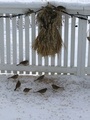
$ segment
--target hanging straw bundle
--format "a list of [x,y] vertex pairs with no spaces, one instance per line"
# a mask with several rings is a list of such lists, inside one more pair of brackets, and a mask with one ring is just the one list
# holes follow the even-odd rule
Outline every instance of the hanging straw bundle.
[[43,10],[40,10],[40,11],[37,16],[37,20],[40,26],[40,30],[39,34],[35,40],[33,44],[33,49],[38,51],[37,52],[37,53],[42,55],[43,56],[54,55],[60,51],[62,46],[62,39],[61,37],[58,28],[59,30],[62,23],[62,18],[60,12],[61,14],[61,10],[56,8],[56,7],[53,6],[49,4],[45,7],[41,9]]

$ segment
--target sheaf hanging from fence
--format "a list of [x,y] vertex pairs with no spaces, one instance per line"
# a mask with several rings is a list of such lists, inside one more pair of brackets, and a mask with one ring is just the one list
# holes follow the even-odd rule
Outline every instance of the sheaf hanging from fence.
[[41,56],[55,55],[55,54],[60,52],[62,45],[62,40],[61,36],[59,32],[59,30],[62,24],[62,19],[61,10],[66,8],[59,6],[61,7],[55,7],[49,4],[47,6],[42,8],[38,13],[37,16],[37,20],[40,26],[40,31],[38,35],[33,44],[33,49],[38,51],[37,52],[37,53],[43,55]]

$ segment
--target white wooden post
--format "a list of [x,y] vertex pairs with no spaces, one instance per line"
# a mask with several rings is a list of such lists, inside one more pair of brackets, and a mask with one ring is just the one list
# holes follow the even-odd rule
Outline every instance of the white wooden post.
[[71,51],[70,62],[70,67],[74,67],[74,58],[75,46],[75,17],[72,18],[71,27],[71,48],[70,53]]
[[[30,59],[29,52],[30,44],[29,38],[30,39],[29,35],[30,37],[29,32],[29,22],[30,24],[29,16],[25,17],[25,59],[29,61]],[[26,72],[28,74],[31,72]]]
[[[61,55],[62,47],[60,51],[57,55],[57,65],[60,66],[61,66]],[[62,39],[62,26],[61,24],[59,32]],[[63,44],[62,42],[62,46],[63,48]],[[63,42],[63,39],[62,40]]]
[[[32,45],[35,39],[36,33],[35,29],[36,31],[35,19],[35,15],[34,12],[31,16],[32,20]],[[32,48],[32,65],[36,65],[36,50],[35,52]],[[35,74],[37,72],[33,73],[35,72],[32,73]]]
[[[6,59],[7,64],[9,64],[10,66],[11,62],[11,45],[10,32],[10,19],[8,17],[6,20],[5,18],[6,24],[6,30],[5,28],[6,32],[6,51],[7,61]],[[10,73],[12,71],[7,71],[7,73]]]
[[[4,57],[4,29],[3,22],[3,18],[0,18],[0,54],[1,60],[1,64],[5,64]],[[1,73],[4,73],[6,71],[1,70]],[[0,15],[4,15],[2,14],[0,14]]]
[[68,30],[68,26],[69,22],[68,21],[69,18],[66,14],[65,17],[65,24],[64,28],[65,26],[64,31],[64,46],[65,44],[64,51],[64,67],[67,67],[68,55],[68,33],[69,35]]
[[[37,53],[38,55],[38,66],[42,66],[42,56]],[[38,31],[37,31],[39,35],[40,29],[40,25],[38,23]],[[37,72],[41,75],[43,73],[41,72]]]
[[77,75],[82,76],[86,75],[85,74],[85,58],[86,44],[86,35],[87,21],[85,20],[79,19],[79,25],[78,38],[78,55],[77,60],[78,58],[77,63]]
[[[48,64],[49,60],[48,62],[48,56],[44,57],[45,62],[45,66],[48,66],[49,62]],[[45,73],[48,74],[48,72]]]
[[[18,35],[19,41],[19,52],[18,50],[19,54],[19,62],[23,61],[23,17],[22,15],[19,19],[18,17],[19,21],[19,37]],[[22,73],[21,71],[20,73]]]
[[[12,21],[12,35],[13,47],[13,56],[12,54],[13,60],[13,64],[16,65],[17,63],[17,30],[16,26],[17,28],[16,23],[16,18],[13,18]],[[14,71],[14,73],[17,73],[17,71]]]

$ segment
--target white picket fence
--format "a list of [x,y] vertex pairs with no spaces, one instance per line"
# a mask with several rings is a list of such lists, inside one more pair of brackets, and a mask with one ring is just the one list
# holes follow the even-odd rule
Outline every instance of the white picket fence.
[[[46,57],[43,57],[37,54],[32,48],[32,44],[38,34],[39,31],[38,26],[36,23],[35,15],[34,13],[29,16],[24,16],[12,18],[0,18],[0,73],[6,73],[4,74],[10,73],[29,74],[43,73],[54,74],[72,74],[81,76],[88,75],[90,74],[90,43],[87,39],[87,34],[89,31],[89,25],[87,20],[80,19],[73,17],[72,18],[69,16],[65,14],[63,14],[62,19],[63,19],[62,24],[60,31],[62,36],[63,44],[63,45],[62,49],[58,55],[56,53],[55,57],[50,56]],[[19,14],[23,13],[27,10],[27,6],[25,9],[25,6],[12,7],[8,6],[2,6],[0,9],[0,16],[5,15],[15,14]],[[27,66],[16,66],[19,62],[24,60],[29,60],[29,65]],[[89,14],[89,9],[88,11],[78,10],[79,13]],[[68,10],[70,9],[66,10],[70,13],[77,13],[77,10]]]

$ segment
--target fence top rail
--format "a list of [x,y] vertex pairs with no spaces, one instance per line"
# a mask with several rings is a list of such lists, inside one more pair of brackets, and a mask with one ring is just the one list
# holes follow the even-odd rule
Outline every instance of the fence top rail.
[[[22,2],[18,1],[20,2],[12,1],[14,2],[10,1],[8,2],[6,1],[2,2],[4,1],[0,1],[0,14],[4,14],[2,13],[9,14],[22,14],[26,13],[28,9],[32,9],[32,10],[36,11],[43,7],[44,5],[45,7],[48,3],[47,1],[45,2],[44,0],[44,2],[39,0],[35,1],[36,0],[32,0],[28,2],[23,1],[25,2]],[[68,2],[61,2],[61,0],[59,1],[54,0],[52,1],[48,0],[50,1],[49,3],[53,5],[56,6],[61,6],[65,7],[68,13],[73,14],[77,14],[77,13],[90,16],[90,2],[89,2],[85,4],[78,2],[70,2],[72,3]]]
[[[8,2],[9,1],[4,1],[4,2],[2,1],[4,0],[0,1],[0,8],[9,8],[7,9],[14,8],[21,8],[19,9],[27,8],[38,9],[43,6],[47,5],[48,1],[44,1],[36,0],[38,1],[33,0],[26,2],[19,2],[13,1],[12,3],[12,0]],[[56,6],[60,6],[58,5],[63,6],[67,9],[72,9],[70,10],[74,9],[77,10],[81,10],[85,9],[86,10],[90,10],[90,2],[87,3],[87,2],[82,3],[78,2],[63,2],[60,0],[58,1],[54,0],[49,2],[51,3],[51,4]]]

